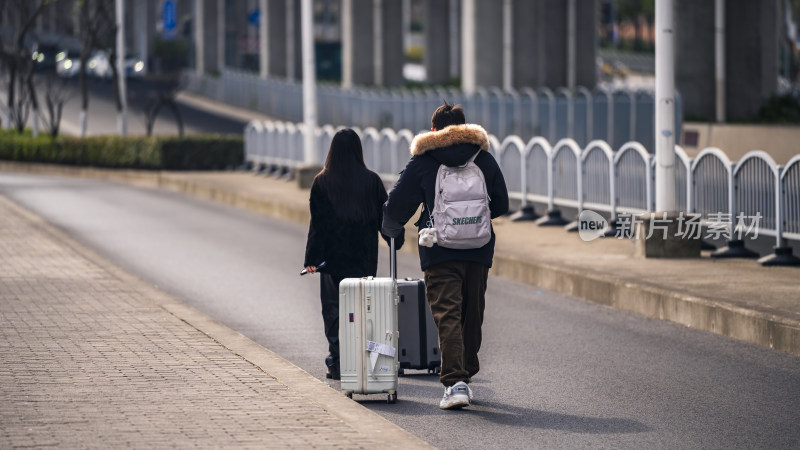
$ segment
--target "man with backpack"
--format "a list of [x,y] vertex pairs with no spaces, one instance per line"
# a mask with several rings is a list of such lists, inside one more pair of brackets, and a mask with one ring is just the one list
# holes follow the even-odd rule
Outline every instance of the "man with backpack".
[[457,409],[470,405],[472,391],[467,385],[479,369],[478,353],[482,340],[481,328],[483,320],[488,273],[493,261],[495,236],[490,221],[508,211],[508,193],[501,170],[489,151],[489,140],[486,131],[478,125],[466,124],[463,108],[445,103],[433,112],[431,132],[416,135],[410,146],[411,158],[385,203],[382,228],[385,235],[397,237],[404,232],[403,227],[423,203],[423,208],[417,225],[420,236],[419,256],[426,286],[426,294],[438,331],[442,363],[440,380],[446,389],[439,406],[443,409]]

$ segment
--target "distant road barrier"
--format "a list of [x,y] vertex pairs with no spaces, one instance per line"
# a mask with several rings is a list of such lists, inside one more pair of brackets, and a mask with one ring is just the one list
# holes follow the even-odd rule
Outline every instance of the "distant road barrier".
[[[344,89],[334,84],[319,84],[317,90],[319,123],[381,129],[428,129],[432,113],[444,100],[463,105],[470,122],[481,123],[491,133],[498,136],[517,135],[524,139],[543,135],[550,143],[569,137],[582,147],[594,140],[603,140],[616,149],[626,142],[638,141],[651,151],[654,147],[654,94],[647,90],[591,90],[581,86],[572,91],[562,88],[553,91],[547,88],[504,91],[497,88],[479,89],[471,96],[455,88],[430,88],[413,90],[405,88],[362,88]],[[186,89],[190,92],[242,108],[258,111],[279,120],[302,123],[302,85],[296,82],[273,78],[262,78],[256,73],[225,68],[219,76],[199,76],[193,71],[184,72]],[[677,97],[676,126],[679,131],[682,123],[680,96]]]
[[[491,152],[502,169],[511,197],[519,201],[524,211],[534,202],[546,204],[550,215],[560,217],[561,208],[588,209],[608,213],[612,226],[620,216],[653,212],[655,208],[655,159],[640,142],[624,142],[616,151],[605,141],[593,140],[583,147],[569,137],[552,144],[545,138],[535,137],[527,141],[513,135],[501,140],[490,134]],[[800,155],[794,157],[784,166],[779,166],[767,153],[752,150],[735,163],[719,148],[705,148],[692,160],[681,147],[676,146],[676,196],[679,210],[698,215],[700,223],[726,237],[733,256],[748,256],[739,235],[752,226],[745,219],[759,216],[758,233],[775,237],[777,262],[792,260],[791,253],[787,253],[787,240],[800,241]],[[252,120],[245,129],[246,162],[255,170],[284,175],[303,163],[303,124]],[[366,166],[388,180],[395,180],[410,158],[408,149],[414,134],[410,130],[370,129],[353,128],[361,136]],[[327,125],[316,129],[318,161],[324,161],[336,128]],[[764,264],[776,263],[772,259]]]

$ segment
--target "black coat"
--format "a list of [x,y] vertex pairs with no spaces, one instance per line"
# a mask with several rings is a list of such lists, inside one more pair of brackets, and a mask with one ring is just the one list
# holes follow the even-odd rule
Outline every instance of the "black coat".
[[[436,176],[440,165],[457,166],[465,164],[474,153],[479,152],[474,161],[484,174],[490,201],[489,205],[492,219],[507,213],[509,204],[507,188],[501,171],[493,156],[488,152],[489,146],[488,136],[484,129],[477,125],[468,124],[450,126],[441,130],[422,134],[415,137],[411,145],[411,158],[397,183],[391,191],[384,207],[383,233],[389,236],[396,236],[403,233],[403,226],[417,210],[420,204],[424,201],[426,206],[416,224],[418,230],[426,227],[434,204]],[[435,244],[431,247],[419,246],[420,261],[422,270],[437,264],[450,261],[462,261],[477,262],[491,267],[494,253],[495,235],[492,229],[491,240],[481,248],[473,249],[452,249],[440,247]]]
[[382,181],[375,173],[369,171],[368,176],[374,177],[373,183],[366,183],[373,186],[373,197],[377,212],[376,216],[365,222],[355,222],[340,218],[336,213],[326,193],[316,180],[312,185],[310,196],[310,207],[311,219],[308,234],[304,266],[317,266],[325,260],[326,266],[320,271],[328,273],[337,278],[354,278],[377,275],[378,233],[381,227],[381,205],[387,200],[387,194]]

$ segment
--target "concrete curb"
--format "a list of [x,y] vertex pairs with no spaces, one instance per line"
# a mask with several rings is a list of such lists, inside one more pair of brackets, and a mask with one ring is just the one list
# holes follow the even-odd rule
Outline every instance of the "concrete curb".
[[648,317],[672,322],[689,327],[722,335],[777,350],[800,355],[800,321],[721,303],[710,299],[673,292],[643,283],[637,284],[618,279],[596,276],[564,267],[518,260],[507,256],[495,256],[493,274],[509,279],[535,285]]
[[[333,389],[292,363],[194,308],[184,304],[124,270],[91,249],[78,242],[67,234],[35,214],[1,195],[0,200],[7,203],[30,221],[37,228],[125,283],[134,286],[152,302],[199,331],[235,354],[259,368],[285,386],[346,424],[357,432],[383,442],[387,448],[432,448],[429,444]],[[0,170],[7,170],[7,165],[0,162]],[[47,174],[55,173],[48,169]]]
[[[759,311],[737,307],[709,299],[673,292],[644,283],[635,283],[606,276],[593,275],[566,267],[541,262],[521,260],[508,255],[496,254],[492,273],[505,278],[541,287],[653,318],[672,322],[800,356],[800,321]],[[85,169],[47,165],[1,162],[0,170],[109,179],[136,185],[149,185],[224,203],[306,225],[310,218],[308,209],[280,203],[278,200],[258,198],[153,172],[120,171],[97,169]],[[407,229],[406,242],[416,242],[416,233]],[[416,253],[417,245],[403,246],[404,251]]]

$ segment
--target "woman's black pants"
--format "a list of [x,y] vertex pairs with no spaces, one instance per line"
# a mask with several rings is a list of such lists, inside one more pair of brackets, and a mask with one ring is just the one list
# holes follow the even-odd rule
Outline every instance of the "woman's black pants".
[[324,361],[330,372],[338,377],[340,368],[339,361],[339,283],[343,280],[326,273],[320,273],[320,293],[325,335],[328,341],[329,354]]

